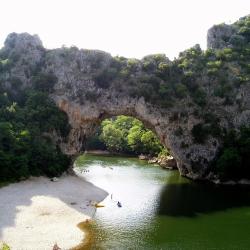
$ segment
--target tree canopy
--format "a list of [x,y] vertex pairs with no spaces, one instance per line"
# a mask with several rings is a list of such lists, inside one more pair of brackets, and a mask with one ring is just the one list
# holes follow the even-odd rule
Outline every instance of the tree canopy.
[[0,91],[0,177],[0,181],[7,181],[18,180],[32,175],[36,176],[40,175],[57,176],[67,169],[69,162],[69,158],[63,154],[59,148],[53,142],[52,133],[55,132],[59,135],[65,136],[69,130],[67,118],[66,114],[59,110],[45,92],[41,92],[37,90],[19,91],[18,95],[12,95],[11,91]]
[[[104,120],[101,125],[100,128],[95,136],[96,140],[92,145],[87,145],[93,148],[101,146],[102,150],[105,147],[108,151],[115,152],[133,154],[143,154],[156,155],[162,151],[163,147],[156,135],[150,130],[146,128],[141,121],[132,117],[122,115],[114,118]],[[103,143],[102,145],[100,141]]]

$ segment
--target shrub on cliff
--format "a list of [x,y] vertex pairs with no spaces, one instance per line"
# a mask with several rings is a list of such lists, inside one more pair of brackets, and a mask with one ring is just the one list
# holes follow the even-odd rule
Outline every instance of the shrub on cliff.
[[237,149],[235,148],[225,148],[223,151],[222,155],[219,158],[216,165],[218,172],[219,173],[221,177],[233,178],[237,176],[238,174],[234,172],[239,171],[239,166],[241,166],[242,160]]
[[224,144],[222,149],[216,162],[215,170],[222,178],[226,178],[237,179],[244,177],[245,178],[250,178],[250,169],[249,165],[250,159],[250,127],[242,127],[240,131],[241,132],[231,131],[224,137]]
[[34,88],[39,91],[48,92],[50,93],[53,89],[57,81],[57,77],[51,73],[49,74],[41,73],[39,73],[32,78]]

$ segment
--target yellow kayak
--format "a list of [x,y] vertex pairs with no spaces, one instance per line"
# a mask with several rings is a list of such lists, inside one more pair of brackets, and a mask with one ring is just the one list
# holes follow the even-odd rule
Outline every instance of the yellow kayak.
[[95,204],[95,206],[96,208],[105,207],[104,205],[100,204],[96,203],[98,204]]

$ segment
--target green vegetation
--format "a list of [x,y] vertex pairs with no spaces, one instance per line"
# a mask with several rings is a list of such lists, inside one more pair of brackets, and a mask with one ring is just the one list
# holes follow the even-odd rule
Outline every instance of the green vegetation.
[[35,81],[34,88],[25,90],[21,88],[21,81],[16,79],[11,81],[12,87],[9,89],[0,84],[0,160],[1,164],[0,169],[0,182],[19,180],[31,176],[29,175],[37,176],[41,175],[56,176],[66,170],[69,164],[69,160],[53,142],[53,134],[57,134],[64,137],[68,134],[69,128],[66,114],[59,110],[54,103],[48,96],[46,92],[41,92],[41,86],[46,82],[47,86],[52,83],[43,75],[42,77],[36,76]]
[[235,179],[239,179],[243,177],[246,178],[250,178],[250,170],[249,166],[250,158],[250,127],[243,127],[238,134],[234,131],[230,131],[224,138],[224,146],[220,153],[218,158],[215,164],[215,172],[218,173],[221,178],[228,179],[226,178]]
[[10,250],[11,248],[5,243],[3,243],[0,250]]
[[106,149],[112,152],[124,153],[129,154],[141,154],[158,155],[164,149],[162,145],[159,140],[154,133],[150,130],[146,129],[140,121],[134,118],[122,115],[115,118],[107,119],[103,121],[100,128],[94,137],[91,137],[86,145],[90,149]]

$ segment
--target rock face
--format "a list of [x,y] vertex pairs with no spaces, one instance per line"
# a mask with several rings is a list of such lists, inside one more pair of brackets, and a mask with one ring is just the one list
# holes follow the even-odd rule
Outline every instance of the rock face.
[[4,48],[2,49],[4,54],[8,55],[8,58],[15,63],[15,67],[10,69],[10,75],[6,76],[6,84],[8,85],[10,79],[16,78],[23,83],[23,87],[29,86],[31,83],[31,78],[35,71],[39,70],[40,65],[43,63],[45,52],[45,50],[40,39],[37,35],[32,36],[27,33],[17,34],[12,32],[6,39],[4,44]]
[[175,159],[171,156],[167,156],[163,155],[165,156],[154,157],[148,160],[148,163],[151,164],[157,163],[158,164],[163,168],[171,170],[176,169],[177,169],[177,164]]
[[[154,130],[162,142],[170,151],[172,156],[176,159],[178,169],[182,175],[195,179],[205,178],[209,173],[209,166],[216,156],[221,144],[221,140],[212,135],[208,136],[204,142],[200,143],[194,141],[192,133],[194,127],[205,120],[201,113],[211,112],[219,118],[217,125],[226,130],[250,124],[250,84],[245,84],[234,91],[240,106],[234,102],[229,105],[224,105],[225,99],[213,95],[211,90],[212,80],[205,75],[201,75],[199,79],[202,90],[207,96],[207,104],[201,107],[188,95],[178,99],[173,105],[163,107],[148,101],[146,97],[138,94],[134,95],[131,91],[138,81],[143,78],[145,69],[149,65],[140,61],[136,61],[136,67],[134,62],[127,59],[123,61],[129,69],[134,68],[130,73],[120,68],[120,74],[114,78],[110,76],[113,72],[115,61],[110,54],[100,51],[80,50],[75,47],[49,50],[44,49],[39,37],[26,34],[12,34],[7,37],[3,51],[11,58],[16,57],[16,65],[10,69],[9,76],[5,76],[4,81],[7,86],[12,77],[18,77],[25,87],[32,87],[32,75],[35,71],[41,74],[51,74],[56,77],[57,81],[50,92],[51,97],[61,109],[67,113],[72,128],[66,143],[58,138],[58,142],[65,153],[74,156],[83,151],[85,138],[94,131],[104,118],[120,115],[128,115],[140,119],[149,128]],[[211,29],[208,34],[208,46],[212,48],[219,48],[225,45],[219,41],[232,35],[234,29],[224,26]],[[170,62],[167,58],[160,68],[168,67]],[[165,99],[171,98],[166,92]],[[182,75],[186,72],[179,71]],[[171,81],[171,73],[168,77]],[[197,117],[198,111],[201,115]]]
[[177,168],[177,164],[175,159],[171,156],[166,156],[168,157],[159,157],[158,162],[160,166],[167,169],[171,169],[172,170]]
[[219,24],[221,25],[216,25],[209,29],[207,35],[207,47],[213,49],[221,49],[227,47],[230,43],[229,41],[232,36],[236,33],[236,29],[233,26],[225,24]]

